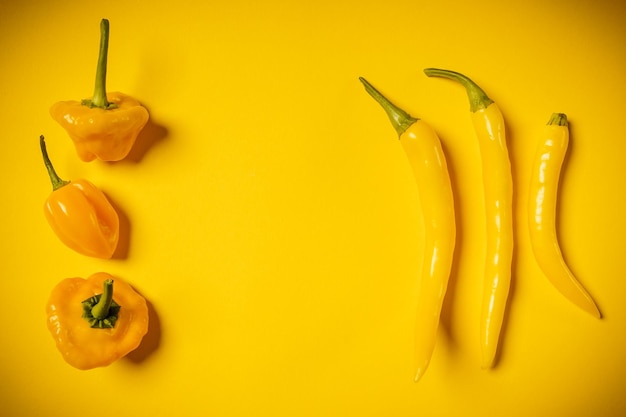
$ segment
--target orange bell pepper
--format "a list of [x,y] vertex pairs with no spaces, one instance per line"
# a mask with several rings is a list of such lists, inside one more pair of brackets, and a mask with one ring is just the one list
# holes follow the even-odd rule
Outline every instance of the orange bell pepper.
[[[148,330],[149,312],[145,298],[139,294],[127,283],[104,272],[98,272],[85,279],[77,277],[65,279],[55,286],[46,305],[47,327],[55,341],[58,349],[66,362],[78,369],[83,370],[107,366],[126,355],[138,347]],[[115,284],[115,294],[112,292]]]
[[119,92],[106,94],[106,78],[109,30],[109,21],[104,18],[101,22],[101,32],[100,49],[93,98],[80,101],[62,101],[54,104],[50,110],[51,117],[64,128],[73,141],[79,158],[87,163],[97,158],[104,161],[118,161],[123,159],[128,155],[140,132],[146,124],[149,118],[148,111],[135,99]]
[[90,182],[84,179],[72,181],[64,181],[57,175],[47,153],[44,135],[40,139],[40,145],[45,165],[51,180],[53,191],[47,199],[44,206],[45,217],[53,230],[65,245],[81,254],[98,258],[108,259],[112,257],[117,247],[119,236],[119,216],[103,192]]

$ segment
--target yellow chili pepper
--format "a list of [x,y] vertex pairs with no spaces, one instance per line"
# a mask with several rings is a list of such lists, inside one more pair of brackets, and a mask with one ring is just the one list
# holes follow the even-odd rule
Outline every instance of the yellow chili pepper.
[[43,134],[40,138],[40,145],[45,165],[51,180],[53,191],[46,200],[44,207],[45,217],[53,230],[64,244],[79,253],[89,256],[106,259],[111,258],[115,251],[119,240],[119,216],[104,194],[90,182],[84,179],[65,181],[58,176],[48,156]]
[[513,210],[512,205],[513,187],[511,166],[506,141],[504,120],[500,109],[485,93],[482,89],[466,76],[453,71],[430,68],[425,70],[425,74],[430,77],[444,77],[458,82],[466,89],[470,104],[471,120],[474,127],[481,151],[485,208],[486,214],[486,234],[487,238],[484,287],[480,334],[483,368],[493,367],[495,360],[510,288],[513,251]]
[[360,78],[367,92],[383,107],[398,135],[413,172],[422,202],[425,231],[425,253],[422,268],[417,307],[417,314],[415,330],[415,382],[419,380],[427,370],[434,350],[443,301],[446,293],[451,270],[456,239],[456,227],[453,194],[446,160],[439,137],[429,124],[410,115],[393,104],[364,79]]
[[149,119],[148,111],[135,99],[129,96],[118,92],[106,94],[106,78],[109,30],[109,21],[104,18],[101,22],[101,32],[100,49],[93,98],[80,101],[62,101],[53,105],[50,110],[51,117],[64,128],[73,141],[79,158],[87,163],[97,158],[104,161],[118,161],[124,159],[129,153],[138,135]]
[[528,208],[528,213],[531,245],[536,259],[541,269],[552,284],[570,301],[595,317],[600,318],[601,314],[592,298],[575,277],[564,260],[557,237],[555,223],[557,194],[559,179],[569,140],[569,130],[567,116],[561,113],[554,113],[545,128],[543,139],[538,144],[530,182]]
[[[92,274],[89,278],[66,278],[56,285],[52,291],[46,306],[47,326],[56,344],[65,361],[77,369],[84,370],[107,366],[137,348],[148,329],[149,315],[146,300],[128,284],[103,272]],[[115,294],[112,292],[115,282]]]

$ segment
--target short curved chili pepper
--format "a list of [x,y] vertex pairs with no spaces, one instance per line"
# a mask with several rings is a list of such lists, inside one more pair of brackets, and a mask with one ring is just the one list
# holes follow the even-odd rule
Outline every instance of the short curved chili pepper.
[[538,144],[534,161],[529,190],[528,211],[530,240],[535,258],[548,280],[570,301],[585,311],[600,319],[601,314],[592,298],[575,277],[564,260],[557,236],[555,223],[557,194],[560,174],[569,143],[569,128],[566,114],[560,113],[553,113],[545,127],[543,138]]
[[106,94],[106,78],[109,30],[109,21],[104,18],[101,22],[101,31],[100,50],[93,98],[80,101],[62,101],[54,104],[50,110],[51,117],[64,128],[73,141],[79,158],[87,163],[97,158],[104,161],[118,161],[123,159],[128,155],[136,140],[138,135],[149,119],[148,111],[135,99],[127,95],[117,92]]
[[456,240],[456,225],[452,187],[446,160],[439,137],[431,126],[422,120],[413,117],[392,103],[364,79],[360,78],[367,92],[383,107],[398,135],[413,172],[423,204],[423,220],[425,228],[425,253],[422,267],[417,307],[417,314],[415,330],[415,382],[419,380],[427,370],[434,350],[442,306],[449,282]]
[[67,363],[78,369],[83,370],[107,366],[137,348],[148,330],[149,312],[145,298],[136,292],[129,284],[106,273],[100,271],[86,279],[77,277],[64,279],[53,288],[46,306],[47,326],[60,352]]
[[88,256],[105,259],[111,258],[116,250],[119,238],[119,218],[117,213],[102,191],[85,179],[65,181],[58,176],[48,156],[43,134],[40,138],[40,145],[43,159],[53,187],[53,191],[46,200],[44,207],[45,216],[52,229],[65,245],[77,252]]
[[481,151],[484,195],[486,215],[486,236],[487,236],[484,289],[480,336],[482,352],[482,368],[492,367],[495,361],[510,288],[514,241],[513,236],[513,209],[512,205],[513,189],[512,173],[506,140],[504,119],[499,108],[476,83],[464,75],[457,72],[441,69],[429,68],[424,70],[427,76],[447,78],[458,82],[465,88],[469,98],[471,117]]

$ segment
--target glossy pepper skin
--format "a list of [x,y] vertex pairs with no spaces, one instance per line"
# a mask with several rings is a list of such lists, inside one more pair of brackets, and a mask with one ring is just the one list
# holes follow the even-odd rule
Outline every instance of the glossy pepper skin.
[[48,156],[44,137],[40,135],[40,145],[45,165],[51,180],[53,190],[46,200],[44,206],[44,214],[50,226],[58,237],[66,246],[83,255],[105,259],[111,258],[116,250],[119,238],[119,216],[103,192],[90,182],[84,179],[65,181],[58,177]]
[[123,159],[128,155],[141,131],[149,119],[148,111],[135,99],[127,95],[117,92],[106,94],[106,74],[108,50],[109,24],[108,20],[102,19],[101,27],[100,55],[99,55],[94,93],[92,98],[79,101],[62,101],[54,104],[50,109],[50,114],[67,132],[74,144],[79,158],[86,162],[98,159],[105,161],[118,161]]
[[47,326],[61,354],[66,362],[77,369],[84,370],[107,366],[137,348],[148,330],[149,314],[146,300],[127,283],[104,272],[98,272],[85,279],[77,277],[64,279],[53,288],[46,306]]
[[484,283],[480,333],[483,368],[489,368],[494,365],[510,289],[514,243],[513,222],[513,186],[511,165],[506,141],[505,126],[502,113],[497,105],[485,93],[480,87],[463,74],[447,70],[428,68],[424,73],[430,77],[444,77],[460,83],[466,90],[470,103],[471,120],[477,137],[481,153],[486,223],[486,257],[484,271]]
[[564,260],[557,236],[555,223],[557,195],[560,176],[569,142],[569,128],[566,114],[554,112],[544,129],[543,138],[538,143],[530,181],[528,205],[528,212],[530,240],[536,261],[548,279],[568,300],[595,317],[600,318],[601,314],[593,299],[575,277]]
[[138,135],[148,121],[148,112],[137,100],[127,95],[117,92],[107,94],[109,103],[115,104],[115,108],[105,109],[97,107],[89,107],[78,101],[64,101],[56,103],[50,109],[51,116],[65,129],[75,145],[76,152],[81,160],[88,162],[98,159],[105,161],[118,161],[124,159],[130,152]]
[[415,329],[415,381],[419,381],[428,368],[434,350],[442,306],[447,289],[453,261],[456,238],[456,226],[453,193],[446,160],[439,137],[429,124],[410,115],[393,104],[365,80],[361,78],[367,92],[383,107],[396,131],[411,167],[417,184],[422,204],[425,235],[425,250],[420,280]]

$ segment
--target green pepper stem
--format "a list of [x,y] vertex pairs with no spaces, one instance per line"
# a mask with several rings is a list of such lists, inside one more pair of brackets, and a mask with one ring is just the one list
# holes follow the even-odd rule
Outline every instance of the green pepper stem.
[[103,284],[103,293],[98,302],[91,308],[91,313],[94,318],[98,320],[102,320],[108,316],[109,312],[113,299],[113,279],[106,279]]
[[428,68],[423,71],[429,77],[438,77],[450,79],[459,82],[466,89],[470,105],[470,111],[473,113],[481,109],[485,109],[494,102],[487,95],[476,83],[466,76],[460,73],[448,70],[433,68]]
[[395,105],[384,96],[365,79],[363,77],[359,77],[366,90],[383,108],[387,114],[399,137],[413,124],[419,120],[419,119],[413,117],[403,110]]
[[108,102],[106,92],[106,79],[108,54],[109,32],[109,21],[106,19],[102,19],[100,25],[100,38],[99,55],[98,59],[95,83],[94,92],[91,100],[87,99],[83,101],[83,105],[105,109],[110,109],[116,107],[114,104]]
[[52,185],[54,191],[70,183],[70,181],[66,181],[61,179],[57,174],[51,162],[48,154],[44,136],[40,134],[40,146],[45,166],[49,175]]
[[91,328],[108,329],[113,328],[118,319],[121,306],[113,300],[113,279],[106,279],[103,283],[104,290],[102,294],[95,295],[81,302],[83,311],[82,316],[89,324]]
[[547,124],[547,125],[568,126],[568,122],[566,114],[562,113],[553,113],[550,118],[550,119]]

